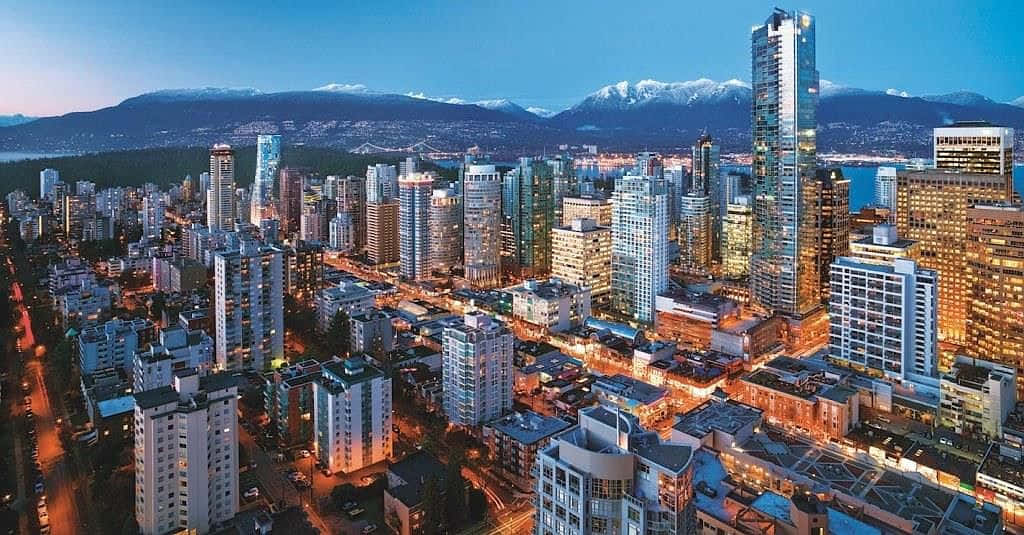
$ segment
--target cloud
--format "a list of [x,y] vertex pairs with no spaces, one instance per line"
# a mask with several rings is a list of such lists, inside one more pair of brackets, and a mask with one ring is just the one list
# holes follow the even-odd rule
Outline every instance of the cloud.
[[429,96],[422,92],[415,92],[411,91],[404,94],[406,96],[417,99],[427,100],[451,104],[466,104],[469,102],[456,97],[437,97]]

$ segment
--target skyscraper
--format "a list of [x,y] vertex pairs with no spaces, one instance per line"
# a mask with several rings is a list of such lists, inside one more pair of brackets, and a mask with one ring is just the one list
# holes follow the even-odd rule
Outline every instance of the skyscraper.
[[710,198],[707,194],[694,190],[681,197],[681,205],[678,241],[680,252],[679,264],[688,271],[695,274],[705,274],[710,271],[712,256],[712,214],[713,206]]
[[336,181],[335,199],[338,213],[346,213],[351,216],[353,232],[352,243],[355,251],[361,251],[366,245],[366,215],[365,211],[366,197],[366,178],[349,175]]
[[256,172],[252,192],[250,222],[258,226],[260,220],[271,215],[269,212],[273,202],[274,182],[279,170],[281,147],[281,135],[257,135],[257,153]]
[[690,191],[695,191],[707,196],[710,202],[711,240],[710,244],[711,260],[720,260],[722,255],[720,249],[722,229],[722,222],[726,209],[726,205],[729,201],[724,195],[720,173],[720,147],[714,143],[710,135],[704,134],[697,141],[692,148],[692,164],[693,168]]
[[1001,363],[1017,369],[1019,399],[1024,395],[1024,295],[1024,206],[1008,204],[981,204],[967,209],[966,279],[967,293],[966,343],[965,351],[972,356]]
[[[1013,165],[1014,130],[981,121],[955,122],[949,126],[934,128],[933,133],[933,159],[936,169],[961,171],[968,173],[1008,175],[1012,177]],[[1012,188],[1012,180],[1008,183]]]
[[552,201],[555,225],[562,221],[563,198],[579,194],[579,184],[577,176],[576,178],[574,159],[568,154],[559,154],[544,161],[551,169],[553,178],[552,195]]
[[284,276],[283,255],[282,250],[247,240],[242,242],[238,250],[218,252],[214,261],[215,275],[214,314],[216,337],[216,369],[230,371],[253,370],[262,371],[275,359],[284,358],[284,327],[283,312]]
[[134,427],[135,518],[142,535],[157,535],[180,532],[209,533],[214,526],[230,521],[238,513],[239,503],[237,409],[238,390],[235,377],[225,373],[201,377],[194,368],[175,371],[172,385],[135,393]]
[[334,250],[344,253],[350,253],[354,248],[354,226],[351,214],[344,212],[340,212],[329,222],[329,247]]
[[432,270],[430,225],[431,203],[434,181],[436,177],[435,173],[425,172],[403,176],[398,180],[400,207],[398,237],[400,241],[400,272],[402,277],[412,280],[429,278]]
[[839,257],[831,266],[831,295],[829,304],[830,332],[829,352],[831,357],[859,369],[878,372],[895,381],[931,379],[933,383],[937,376],[937,331],[936,298],[937,274],[931,270],[920,268],[912,259],[896,258],[890,265],[849,257]]
[[279,191],[279,216],[281,224],[281,231],[287,236],[300,230],[300,222],[303,190],[303,179],[307,172],[302,169],[291,167],[285,167],[280,170]]
[[668,287],[668,212],[666,187],[663,180],[655,177],[626,175],[616,181],[613,196],[611,305],[614,311],[635,321],[650,323],[654,320],[655,297]]
[[874,201],[876,205],[887,208],[889,212],[888,222],[891,224],[895,223],[897,210],[897,169],[893,167],[884,167],[878,167],[876,173]]
[[442,360],[443,408],[450,424],[461,426],[476,426],[499,418],[512,408],[514,335],[503,324],[481,312],[471,312],[464,315],[464,324],[445,328],[443,333]]
[[590,288],[592,304],[596,307],[603,307],[608,304],[611,287],[611,267],[612,233],[610,227],[599,227],[593,219],[576,219],[570,225],[552,230],[552,277],[556,278],[577,286]]
[[56,169],[47,168],[40,172],[40,200],[52,199],[54,186],[60,179],[59,173]]
[[400,206],[396,199],[385,202],[367,202],[366,207],[366,255],[369,262],[375,265],[388,265],[398,263],[400,259],[399,234],[398,230]]
[[160,238],[162,233],[165,211],[165,204],[164,197],[161,192],[147,194],[143,199],[142,210],[139,217],[142,219],[143,237],[156,240]]
[[818,75],[815,63],[815,30],[813,16],[803,12],[786,12],[776,8],[763,25],[752,30],[753,151],[752,172],[754,187],[753,253],[750,278],[752,299],[764,308],[796,317],[812,311],[819,303],[820,286],[815,251],[817,234],[813,209],[817,200],[808,197],[813,191],[816,151],[816,112],[818,89]]
[[430,252],[432,269],[447,274],[454,267],[462,263],[463,255],[463,221],[461,197],[452,189],[435,189],[432,193],[429,221],[430,233]]
[[820,294],[825,301],[830,291],[830,265],[836,258],[849,255],[850,223],[849,197],[850,181],[844,178],[841,169],[837,168],[816,169],[813,198],[818,201],[814,212],[817,222],[818,235],[816,241],[818,269],[820,276]]
[[234,228],[235,210],[234,151],[228,144],[215,144],[211,150],[210,155],[210,184],[207,193],[207,225],[211,231],[217,230],[230,231]]
[[592,195],[577,197],[565,197],[562,201],[562,215],[561,226],[570,226],[575,219],[592,219],[600,226],[610,227],[612,216],[612,204],[610,200],[600,196]]
[[972,204],[1008,202],[1012,186],[1010,174],[969,174],[946,170],[898,171],[898,189],[897,228],[901,237],[918,242],[921,266],[936,271],[939,276],[938,309],[940,338],[952,342],[961,342],[965,340],[968,290],[966,247],[968,232],[967,210]]
[[738,195],[728,204],[723,224],[722,267],[723,275],[728,278],[739,279],[747,277],[749,273],[751,254],[751,236],[753,220],[750,198],[744,195]]
[[499,283],[502,180],[494,165],[482,165],[468,164],[463,173],[463,193],[465,276],[473,284],[479,286],[494,286]]
[[553,176],[551,167],[542,161],[535,161],[530,158],[521,158],[518,166],[505,174],[503,184],[502,207],[504,221],[510,240],[510,249],[505,256],[510,265],[511,270],[521,277],[535,277],[543,275],[550,271],[550,234],[554,217],[554,208],[552,202],[552,192]]
[[398,192],[398,174],[394,165],[380,164],[376,164],[367,167],[366,176],[366,202],[387,202],[397,198]]

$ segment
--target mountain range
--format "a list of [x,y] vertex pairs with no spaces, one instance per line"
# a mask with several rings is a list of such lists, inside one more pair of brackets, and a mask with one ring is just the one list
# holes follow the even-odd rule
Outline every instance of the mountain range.
[[[162,90],[133,97],[111,107],[0,127],[0,151],[83,152],[166,146],[193,146],[224,142],[249,146],[257,133],[282,133],[285,143],[354,149],[364,152],[400,150],[423,141],[435,150],[456,152],[474,144],[499,155],[539,149],[557,144],[595,143],[612,150],[682,150],[705,130],[720,140],[725,151],[749,151],[751,87],[743,81],[700,79],[686,82],[625,81],[600,88],[566,110],[556,113],[538,108],[526,108],[506,99],[471,101],[451,97],[435,98],[414,92],[403,95],[374,92],[359,84],[331,84],[307,91],[265,93],[253,88],[211,88]],[[978,93],[963,92],[915,97],[897,89],[873,90],[853,88],[823,80],[819,84],[818,129],[819,152],[925,155],[930,151],[930,128],[958,120],[985,120],[1017,128],[1018,136],[1024,136],[1024,97],[1011,103],[998,103]]]

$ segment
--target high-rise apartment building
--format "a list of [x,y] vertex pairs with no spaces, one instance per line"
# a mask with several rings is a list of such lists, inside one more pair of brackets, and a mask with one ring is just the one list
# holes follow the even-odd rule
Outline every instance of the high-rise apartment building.
[[59,172],[54,169],[48,168],[40,171],[40,200],[53,199],[53,190],[56,183],[60,181]]
[[816,217],[817,237],[815,246],[820,277],[821,299],[827,302],[830,289],[830,266],[834,259],[849,254],[850,228],[850,218],[849,201],[850,181],[844,178],[840,168],[831,168],[816,170],[813,198],[818,202],[812,214]]
[[215,144],[210,152],[210,185],[206,193],[207,205],[207,226],[211,231],[216,230],[230,231],[234,228],[235,210],[234,150],[227,144]]
[[355,251],[362,251],[366,244],[367,231],[366,224],[366,183],[365,178],[349,175],[336,182],[335,200],[337,204],[337,213],[350,213],[353,230],[353,246]]
[[610,227],[612,219],[612,204],[611,200],[595,195],[590,196],[572,197],[565,197],[562,201],[562,226],[570,226],[574,220],[581,219],[590,219],[595,221],[598,226]]
[[[710,203],[711,239],[710,244],[711,260],[721,260],[721,250],[720,250],[723,220],[729,200],[725,198],[720,175],[720,147],[714,143],[710,135],[706,134],[700,137],[692,148],[692,175],[690,187],[690,191],[709,197]],[[680,234],[680,239],[686,237]]]
[[712,216],[712,200],[707,194],[696,191],[691,191],[681,197],[681,204],[678,239],[680,254],[679,263],[687,271],[697,274],[705,274],[710,272],[712,256],[713,227]]
[[728,278],[737,279],[746,278],[749,274],[750,262],[752,253],[751,242],[751,235],[753,223],[753,213],[749,196],[737,195],[727,206],[723,223],[722,268],[723,275]]
[[939,276],[939,334],[942,339],[953,342],[963,342],[966,336],[967,295],[970,285],[967,275],[966,247],[968,232],[967,210],[972,204],[1009,201],[1011,175],[973,174],[940,170],[900,171],[898,175],[898,191],[897,228],[901,237],[918,243],[921,267],[936,271]]
[[431,276],[432,269],[430,219],[432,205],[433,185],[436,175],[430,172],[422,172],[401,177],[398,181],[400,207],[398,226],[398,238],[400,242],[400,273],[402,277],[412,280],[425,279]]
[[551,438],[549,443],[536,453],[536,509],[533,535],[556,533],[599,533],[609,535],[629,535],[655,532],[666,535],[679,535],[701,533],[696,526],[695,469],[693,445],[661,440],[657,432],[645,430],[634,415],[598,406],[580,409],[577,425]]
[[897,206],[897,169],[894,167],[887,167],[883,166],[877,168],[875,182],[874,199],[875,205],[889,209],[888,223],[894,224],[896,220]]
[[[998,126],[982,121],[965,121],[942,127],[938,127],[933,130],[933,160],[936,169],[958,171],[967,173],[1004,175],[1012,177],[1013,165],[1014,129]],[[1012,189],[1012,179],[1008,185]]]
[[367,167],[366,176],[366,203],[379,203],[388,202],[397,198],[398,194],[398,174],[394,165],[376,164]]
[[399,235],[399,218],[400,206],[399,202],[393,200],[386,202],[367,202],[366,207],[366,255],[368,262],[374,265],[388,265],[398,263],[400,258]]
[[324,276],[324,249],[319,243],[299,241],[290,246],[286,246],[283,250],[284,256],[284,291],[302,303],[311,303],[323,284]]
[[465,277],[473,284],[479,286],[494,286],[498,284],[500,275],[500,247],[502,195],[502,180],[494,165],[484,165],[468,164],[463,173],[464,254]]
[[477,426],[499,418],[511,409],[514,380],[513,360],[515,336],[501,323],[480,312],[465,313],[463,325],[446,327],[443,332],[442,361],[443,408],[450,424],[461,426]]
[[503,225],[510,241],[509,250],[503,255],[509,264],[510,270],[522,277],[533,277],[543,275],[550,271],[551,247],[550,232],[553,224],[554,210],[552,192],[553,174],[550,166],[543,162],[524,157],[520,159],[519,165],[504,175],[502,201]]
[[79,358],[79,369],[82,374],[91,374],[103,368],[119,368],[131,371],[135,352],[153,339],[155,328],[152,322],[141,317],[128,321],[115,318],[104,323],[82,329],[77,339]]
[[142,237],[153,240],[159,240],[161,236],[162,232],[165,213],[165,204],[164,197],[161,192],[147,194],[143,199],[140,217],[142,221],[143,232]]
[[134,432],[135,518],[141,534],[150,535],[185,532],[192,533],[209,533],[214,526],[230,521],[238,511],[239,505],[237,409],[238,390],[235,377],[225,373],[200,377],[195,369],[186,369],[175,372],[172,385],[135,393]]
[[215,278],[214,307],[215,313],[216,369],[229,371],[252,370],[262,371],[275,359],[284,358],[284,314],[283,309],[284,279],[283,252],[279,249],[244,240],[239,249],[217,253],[214,260]]
[[609,302],[611,289],[612,253],[612,232],[610,228],[597,226],[593,219],[576,219],[568,226],[552,229],[552,276],[572,284],[590,289],[592,305],[596,307],[605,307]]
[[431,269],[444,273],[449,273],[452,268],[462,263],[463,255],[463,226],[462,199],[454,189],[436,189],[432,191],[429,222]]
[[913,260],[898,258],[888,265],[850,257],[839,257],[831,266],[831,291],[829,305],[830,330],[829,353],[832,358],[846,363],[855,368],[881,374],[895,381],[910,380],[931,382],[934,387],[938,371],[937,315],[936,310],[937,275],[935,271],[921,268]]
[[815,174],[818,79],[815,60],[815,28],[813,16],[803,12],[786,12],[776,8],[763,25],[752,29],[753,152],[752,171],[754,194],[753,252],[750,277],[752,300],[767,309],[798,318],[819,306],[820,282],[815,252],[817,233],[813,211],[817,201],[812,197]]
[[559,223],[564,221],[563,208],[563,198],[579,195],[579,182],[575,170],[575,163],[572,157],[567,154],[559,154],[545,160],[546,165],[552,170],[552,202],[554,217],[554,226],[570,223]]
[[663,180],[650,176],[627,175],[616,180],[613,198],[611,307],[617,313],[632,320],[650,324],[654,319],[655,297],[668,287],[668,209],[667,192]]
[[339,212],[329,223],[329,247],[333,250],[345,253],[351,253],[355,247],[355,229],[352,214],[345,212]]
[[635,175],[639,176],[648,177],[663,178],[664,172],[664,163],[660,154],[655,152],[641,152],[636,155],[635,165],[633,171]]
[[280,170],[279,177],[279,189],[278,210],[281,226],[281,231],[287,236],[299,232],[303,193],[303,179],[308,174],[306,170],[293,167],[285,167]]
[[252,189],[250,222],[258,225],[260,220],[272,215],[271,210],[274,192],[274,183],[279,171],[281,151],[281,135],[257,135],[257,152],[256,173]]
[[385,461],[392,455],[392,418],[391,379],[380,370],[370,365],[362,358],[355,357],[342,361],[337,359],[322,364],[320,376],[313,382],[314,402],[314,453],[319,461],[332,473],[350,473],[371,465]]
[[1011,366],[1017,370],[1019,398],[1024,398],[1024,385],[1020,382],[1024,374],[1024,206],[1009,204],[979,204],[967,209],[966,278],[966,342],[964,349],[969,355]]

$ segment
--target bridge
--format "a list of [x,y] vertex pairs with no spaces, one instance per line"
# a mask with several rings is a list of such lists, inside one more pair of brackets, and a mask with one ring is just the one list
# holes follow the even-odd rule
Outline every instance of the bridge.
[[420,153],[439,153],[446,152],[435,148],[428,144],[425,139],[406,147],[394,148],[383,147],[369,142],[366,142],[350,150],[349,152],[357,154],[392,153],[397,152]]

